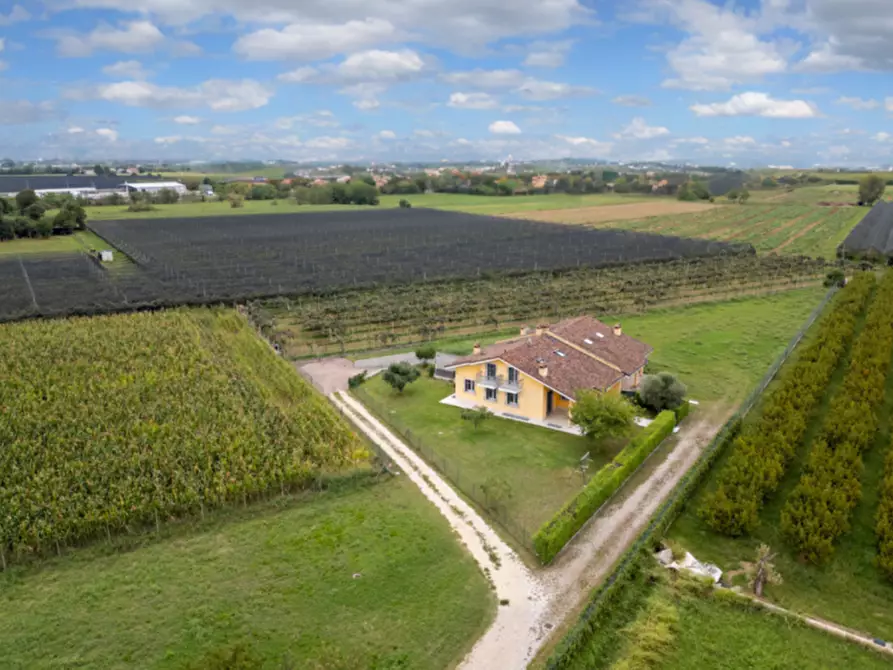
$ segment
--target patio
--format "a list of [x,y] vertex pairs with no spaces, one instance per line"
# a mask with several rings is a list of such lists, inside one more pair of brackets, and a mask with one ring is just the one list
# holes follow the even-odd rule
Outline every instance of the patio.
[[[501,418],[537,426],[577,436],[583,435],[581,429],[571,423],[567,411],[556,410],[544,421],[533,420],[506,412],[486,408],[491,410],[494,416]],[[453,394],[439,401],[443,404],[464,409],[473,409],[481,404],[461,399]]]

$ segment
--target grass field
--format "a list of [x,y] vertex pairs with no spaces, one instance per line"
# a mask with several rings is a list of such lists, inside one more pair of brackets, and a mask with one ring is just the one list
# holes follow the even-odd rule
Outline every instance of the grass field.
[[884,579],[874,563],[876,552],[875,517],[885,457],[893,434],[893,374],[887,381],[885,402],[878,414],[881,423],[873,445],[865,454],[862,481],[862,497],[851,519],[851,531],[841,539],[831,560],[821,568],[801,561],[787,545],[780,531],[780,514],[785,502],[799,480],[806,457],[819,430],[833,394],[840,385],[849,362],[846,356],[832,378],[824,400],[811,416],[805,439],[775,493],[766,503],[760,515],[760,524],[752,536],[735,539],[712,533],[697,516],[703,497],[713,486],[725,460],[721,458],[714,467],[698,494],[694,496],[668,534],[670,540],[692,552],[701,560],[712,561],[725,570],[737,570],[741,561],[751,561],[757,544],[766,543],[779,553],[775,563],[784,579],[784,584],[767,588],[767,596],[784,607],[824,618],[885,639],[893,639],[893,584]]
[[92,249],[99,250],[109,248],[109,245],[90,231],[82,231],[66,236],[54,236],[47,239],[19,239],[0,242],[0,256],[6,255],[31,254],[50,254],[64,252],[86,251]]
[[314,494],[308,498],[230,511],[193,532],[183,532],[128,553],[109,555],[87,549],[37,568],[0,573],[0,646],[4,668],[140,668],[183,670],[217,650],[244,644],[268,668],[292,667],[310,670],[354,670],[358,668],[446,668],[457,663],[494,615],[496,605],[485,578],[454,537],[445,521],[409,482],[400,477],[363,488]]
[[[413,206],[490,215],[558,209],[569,209],[633,203],[643,200],[642,196],[611,194],[572,195],[563,194],[501,197],[495,197],[454,194],[420,194],[407,196],[385,195],[381,196],[380,208],[397,208],[401,199],[408,199]],[[128,212],[126,206],[87,207],[88,220],[106,220],[184,217],[233,216],[247,214],[329,211],[344,211],[350,209],[366,209],[362,206],[330,205],[298,205],[292,200],[266,201],[256,201],[246,200],[242,208],[233,209],[228,202],[217,202],[213,201],[167,205],[157,205],[155,210],[148,212]]]
[[593,443],[585,438],[501,418],[492,418],[476,429],[468,422],[461,419],[459,408],[439,404],[453,392],[453,384],[423,377],[398,394],[378,376],[369,380],[357,394],[361,401],[372,400],[373,407],[384,420],[401,429],[407,428],[435,454],[442,470],[464,491],[501,480],[509,484],[510,492],[502,501],[506,515],[530,533],[534,532],[580,489],[582,482],[578,467],[581,456],[590,451],[592,459],[591,472],[595,472],[622,448],[625,439],[615,439]]
[[572,213],[551,212],[535,216],[540,220],[574,223],[602,228],[616,228],[684,237],[695,237],[753,244],[758,251],[834,258],[837,247],[867,212],[866,208],[822,207],[806,204],[788,204],[769,202],[763,204],[729,205],[707,209],[703,212],[665,216],[656,216],[635,220],[605,221],[600,210],[593,210],[591,217],[576,211]]

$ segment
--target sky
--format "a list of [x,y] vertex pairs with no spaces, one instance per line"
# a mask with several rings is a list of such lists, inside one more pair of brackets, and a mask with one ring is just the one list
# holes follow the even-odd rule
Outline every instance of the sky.
[[312,161],[515,160],[573,157],[612,160],[683,160],[720,165],[893,165],[893,13],[890,0],[487,0],[139,0],[0,0],[0,155],[15,158],[208,160],[271,159]]

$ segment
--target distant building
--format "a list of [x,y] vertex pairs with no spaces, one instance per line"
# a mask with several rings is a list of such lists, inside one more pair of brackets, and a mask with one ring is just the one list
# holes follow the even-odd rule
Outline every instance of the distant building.
[[180,195],[184,195],[189,191],[184,184],[174,181],[162,181],[160,182],[125,182],[123,186],[127,193],[141,192],[144,193],[157,193],[165,189],[175,191]]

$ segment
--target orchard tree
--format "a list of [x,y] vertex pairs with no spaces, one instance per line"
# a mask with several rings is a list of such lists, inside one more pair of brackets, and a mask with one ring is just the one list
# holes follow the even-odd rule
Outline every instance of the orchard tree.
[[25,189],[27,190],[20,191],[15,197],[17,208],[19,213],[23,213],[25,209],[39,201],[38,197],[34,190],[30,189]]
[[658,411],[678,408],[682,403],[686,393],[686,387],[671,374],[667,372],[662,372],[655,375],[645,375],[642,380],[639,392],[639,397],[644,405]]
[[420,375],[419,370],[413,366],[407,363],[394,363],[389,366],[382,376],[383,380],[394,389],[400,393],[402,393],[406,386],[416,381]]
[[635,407],[620,395],[595,391],[582,391],[577,394],[577,401],[572,407],[570,419],[572,423],[578,426],[588,438],[593,439],[621,435],[630,428],[636,415]]
[[436,355],[436,348],[432,345],[424,345],[419,347],[415,352],[416,357],[421,361],[426,362],[435,359]]
[[764,588],[766,584],[775,585],[782,585],[783,579],[776,569],[773,562],[778,553],[772,553],[770,548],[766,544],[761,544],[757,551],[756,560],[752,566],[748,569],[749,585],[757,597],[762,597]]
[[745,204],[749,200],[750,196],[749,192],[746,188],[741,190],[738,196],[738,200],[737,200],[739,204]]
[[860,178],[859,189],[859,196],[860,202],[867,205],[871,205],[880,200],[884,193],[886,184],[884,178],[879,175],[874,174],[870,174]]

